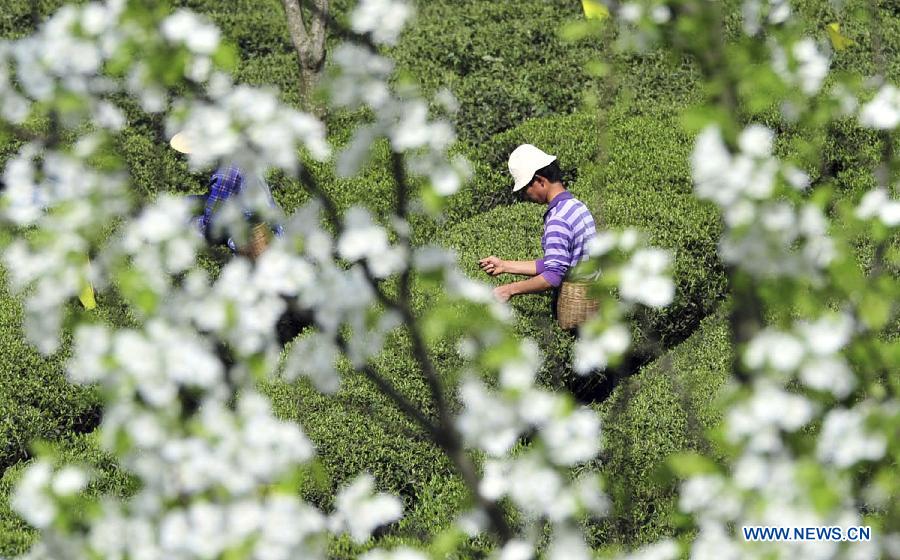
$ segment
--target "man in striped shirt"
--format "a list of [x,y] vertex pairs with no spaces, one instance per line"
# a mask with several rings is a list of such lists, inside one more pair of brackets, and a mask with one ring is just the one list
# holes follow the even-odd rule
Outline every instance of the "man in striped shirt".
[[585,204],[574,197],[564,186],[557,158],[529,144],[524,144],[515,149],[509,157],[509,168],[514,180],[513,192],[520,193],[524,199],[541,204],[547,204],[548,208],[544,215],[544,232],[541,241],[544,257],[536,260],[511,261],[492,256],[481,259],[478,263],[486,273],[494,276],[504,273],[524,275],[532,278],[499,286],[494,291],[495,298],[506,303],[514,295],[539,292],[553,288],[555,296],[569,270],[588,257],[586,246],[588,241],[595,236],[596,232],[593,216]]

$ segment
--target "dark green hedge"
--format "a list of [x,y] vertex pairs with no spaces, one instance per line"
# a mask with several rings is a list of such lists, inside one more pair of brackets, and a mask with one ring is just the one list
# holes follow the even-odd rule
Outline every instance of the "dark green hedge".
[[612,499],[613,509],[610,517],[589,528],[594,545],[613,544],[636,546],[673,535],[674,525],[669,515],[677,500],[675,481],[666,476],[665,461],[672,454],[688,450],[717,453],[705,437],[707,431],[717,425],[720,418],[713,404],[728,375],[731,358],[730,334],[724,309],[705,319],[690,338],[632,376],[621,381],[606,401],[593,407],[602,415],[604,447],[597,465],[605,476],[607,491]]

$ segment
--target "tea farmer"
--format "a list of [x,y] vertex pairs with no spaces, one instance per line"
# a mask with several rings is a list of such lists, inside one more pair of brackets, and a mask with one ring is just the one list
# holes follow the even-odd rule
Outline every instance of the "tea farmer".
[[[240,169],[232,164],[215,170],[210,178],[210,190],[207,196],[192,195],[189,197],[199,202],[204,201],[204,212],[190,221],[210,243],[221,243],[211,235],[214,230],[212,224],[217,212],[229,197],[239,194],[245,185],[245,179]],[[287,306],[275,325],[278,341],[282,348],[304,328],[312,323],[312,316],[307,312],[296,307],[296,298],[283,297]],[[252,238],[247,248],[238,248],[230,236],[226,242],[232,253],[245,254],[255,259],[265,248],[266,242],[256,243]],[[186,154],[190,154],[190,147],[181,134],[176,134],[169,143],[176,151]],[[275,202],[263,178],[257,178],[256,182],[264,191],[270,206],[275,208]],[[279,237],[283,234],[283,228],[277,224],[270,229]],[[253,219],[253,213],[244,208],[244,215],[249,220]],[[254,228],[254,232],[260,228]]]
[[[215,216],[229,198],[240,193],[245,185],[246,181],[241,169],[233,165],[228,165],[215,170],[211,176],[209,193],[205,198],[204,213],[191,222],[197,226],[208,242],[216,244],[222,242],[213,236],[214,228],[212,227]],[[233,238],[229,237],[226,243],[233,253],[245,253],[255,258],[265,245],[266,241],[251,239],[250,247],[237,248]],[[171,147],[181,153],[188,154],[192,151],[182,133],[174,135],[170,142]],[[275,203],[266,183],[262,178],[257,178],[256,182],[264,191],[270,207],[275,207]],[[276,224],[270,229],[276,235],[281,236],[283,232],[282,226]],[[254,219],[253,213],[248,209],[244,209],[244,215],[249,221]],[[260,232],[265,230],[257,229],[254,233]]]
[[556,303],[560,289],[570,270],[587,257],[586,243],[596,235],[594,218],[587,206],[572,195],[563,184],[558,159],[529,144],[519,145],[509,156],[508,167],[514,180],[513,191],[525,200],[549,206],[543,216],[544,228],[541,243],[544,257],[536,260],[513,261],[491,256],[479,260],[479,264],[486,273],[493,276],[505,273],[531,276],[527,279],[499,286],[494,289],[494,296],[503,303],[517,295],[553,290],[554,301],[553,312],[556,318]]

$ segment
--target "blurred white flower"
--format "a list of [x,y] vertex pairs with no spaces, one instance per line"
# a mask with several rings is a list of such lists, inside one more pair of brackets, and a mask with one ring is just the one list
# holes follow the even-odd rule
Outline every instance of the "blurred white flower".
[[574,465],[592,458],[600,451],[600,419],[593,410],[586,408],[581,408],[564,417],[555,419],[549,422],[541,431],[542,440],[547,447],[549,459],[558,465],[567,466]]
[[537,371],[543,358],[536,343],[532,340],[528,339],[521,343],[520,348],[522,353],[521,357],[514,359],[508,360],[500,367],[500,382],[502,387],[520,390],[525,390],[533,385]]
[[30,464],[25,470],[13,494],[10,502],[14,510],[33,527],[40,529],[47,528],[52,522],[57,512],[57,507],[47,491],[53,475],[51,464],[43,459]]
[[721,477],[717,475],[696,475],[689,478],[681,484],[681,489],[679,495],[679,510],[689,513],[700,512],[708,508],[719,499],[720,494],[724,491],[724,483]]
[[848,344],[853,333],[854,327],[854,321],[847,313],[825,315],[815,321],[801,321],[797,323],[796,329],[803,338],[807,346],[812,353],[819,356],[827,356],[836,353]]
[[675,289],[674,283],[668,274],[672,259],[670,252],[656,248],[648,248],[637,251],[623,268],[620,274],[619,288],[621,296],[625,299],[644,304],[651,307],[663,307],[671,303],[674,297]]
[[615,233],[608,231],[601,231],[588,241],[587,248],[588,253],[593,257],[598,257],[604,255],[615,248],[617,239]]
[[779,372],[787,373],[795,371],[799,366],[805,354],[804,346],[799,339],[790,334],[771,329],[765,329],[756,335],[749,343],[745,349],[743,359],[746,366],[757,370],[766,367],[770,367]]
[[830,392],[840,399],[847,397],[856,386],[856,378],[843,358],[816,358],[802,365],[800,373],[800,379],[807,386],[818,390]]
[[58,471],[53,477],[52,488],[54,493],[59,496],[71,496],[83,490],[88,485],[88,477],[86,473],[80,469],[73,466],[65,466]]
[[380,550],[378,549],[367,552],[360,557],[360,560],[428,560],[427,556],[421,552],[407,547],[399,547],[390,551]]
[[611,359],[625,351],[630,343],[631,339],[630,333],[622,324],[616,324],[604,330],[600,335],[590,337],[582,335],[576,342],[575,349],[575,370],[580,375],[584,375],[595,369],[605,369]]
[[791,186],[798,190],[803,190],[809,187],[810,183],[810,179],[807,173],[792,165],[788,165],[782,170],[785,178]]
[[771,438],[777,437],[776,428],[790,433],[797,430],[812,420],[815,410],[813,405],[805,396],[789,393],[768,381],[761,381],[754,385],[754,392],[749,399],[731,408],[728,413],[726,423],[728,436],[734,441],[747,437],[751,439],[751,445],[760,450],[777,448],[779,443]]
[[651,16],[654,22],[661,25],[667,23],[671,18],[671,11],[669,7],[665,5],[661,4],[654,7],[651,12]]
[[774,132],[767,127],[757,124],[751,124],[744,129],[740,135],[739,140],[740,149],[747,154],[756,157],[766,157],[771,154],[774,137]]
[[625,22],[633,23],[640,19],[642,12],[642,6],[634,2],[629,2],[620,6],[619,15]]
[[870,460],[879,460],[887,450],[887,442],[881,434],[872,433],[864,427],[865,420],[863,415],[858,407],[853,409],[847,409],[839,408],[829,411],[825,417],[817,448],[817,456],[822,462],[832,463],[840,468],[848,468],[861,461]]
[[547,556],[548,560],[590,560],[594,557],[591,551],[585,542],[580,530],[573,527],[561,527],[554,531],[554,536],[549,548]]
[[876,129],[889,130],[896,128],[900,123],[900,90],[892,84],[884,84],[873,99],[862,106],[859,117],[860,123],[862,126]]
[[499,560],[529,560],[534,557],[534,548],[532,544],[526,541],[519,539],[512,539],[507,542],[499,552]]
[[890,199],[887,190],[883,188],[876,188],[866,193],[861,200],[859,205],[856,210],[856,215],[859,219],[868,220],[877,216],[883,223],[889,227],[894,227],[900,224],[900,200]]
[[374,494],[374,479],[369,474],[363,474],[355,479],[350,485],[341,489],[336,497],[336,510],[330,520],[330,529],[336,532],[347,531],[356,543],[362,543],[370,537],[373,530],[380,526],[396,520],[402,516],[402,503],[395,497],[383,493],[379,494]]
[[346,229],[338,241],[338,251],[341,257],[351,262],[366,258],[377,258],[388,249],[388,243],[387,232],[380,226],[374,223],[368,211],[361,207],[356,206],[347,211],[345,218]]
[[371,33],[374,42],[391,45],[395,44],[399,35],[407,21],[413,14],[412,6],[403,0],[361,0],[351,14],[351,28],[358,33]]
[[468,444],[484,450],[491,456],[502,456],[512,448],[525,426],[518,417],[514,408],[492,392],[478,379],[470,378],[462,382],[459,391],[459,396],[464,408],[456,419],[457,427]]
[[664,539],[656,543],[645,546],[633,552],[627,556],[627,560],[674,560],[680,556],[680,552],[679,545],[674,540],[668,539]]
[[312,382],[316,389],[324,393],[334,393],[339,389],[340,378],[336,369],[337,351],[331,339],[319,334],[313,334],[294,341],[285,365],[284,375],[287,380],[292,381],[301,375],[308,377]]
[[768,19],[771,24],[780,24],[788,20],[791,14],[791,8],[789,2],[786,0],[771,0],[771,4]]

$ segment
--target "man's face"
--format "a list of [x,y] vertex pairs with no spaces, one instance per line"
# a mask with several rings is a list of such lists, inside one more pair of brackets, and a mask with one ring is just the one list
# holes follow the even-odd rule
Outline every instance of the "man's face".
[[538,203],[542,202],[540,199],[540,179],[532,179],[528,184],[519,191],[522,200]]

